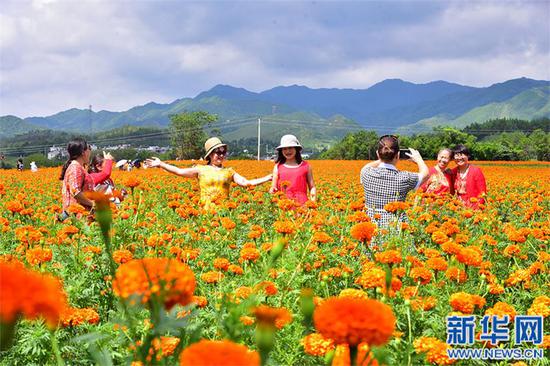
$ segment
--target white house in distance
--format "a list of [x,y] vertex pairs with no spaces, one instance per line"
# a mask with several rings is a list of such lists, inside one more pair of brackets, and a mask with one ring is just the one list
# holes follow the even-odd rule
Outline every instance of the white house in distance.
[[68,154],[67,149],[64,145],[64,147],[57,146],[53,145],[55,146],[50,147],[48,152],[47,155],[48,160],[52,160],[58,158],[68,158]]

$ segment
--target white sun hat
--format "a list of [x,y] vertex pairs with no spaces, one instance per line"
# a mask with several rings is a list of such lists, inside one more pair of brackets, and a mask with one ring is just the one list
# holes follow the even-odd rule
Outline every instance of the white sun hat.
[[288,134],[290,135],[283,135],[280,141],[280,145],[275,148],[278,150],[287,147],[296,147],[301,149],[303,148],[296,136],[292,135]]

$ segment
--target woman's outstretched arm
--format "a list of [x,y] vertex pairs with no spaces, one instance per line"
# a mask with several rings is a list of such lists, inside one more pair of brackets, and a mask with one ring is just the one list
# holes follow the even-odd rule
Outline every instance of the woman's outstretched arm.
[[146,159],[145,163],[149,167],[159,167],[173,174],[184,177],[190,178],[197,177],[199,172],[198,168],[193,167],[189,168],[179,168],[161,161],[158,157],[154,157],[150,159]]
[[273,176],[274,175],[270,174],[261,178],[254,179],[252,180],[248,180],[237,173],[234,173],[233,178],[233,180],[237,185],[245,187],[248,186],[253,186],[265,183],[271,180]]

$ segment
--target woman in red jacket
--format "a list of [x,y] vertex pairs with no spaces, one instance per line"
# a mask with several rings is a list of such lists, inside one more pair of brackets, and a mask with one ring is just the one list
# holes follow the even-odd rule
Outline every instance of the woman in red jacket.
[[477,209],[481,207],[478,206],[485,203],[484,197],[487,191],[485,178],[480,168],[469,163],[469,159],[471,155],[468,148],[460,143],[453,150],[455,164],[456,162],[457,167],[453,169],[453,174],[455,178],[454,186],[456,195],[463,202],[465,206]]
[[454,176],[452,172],[448,167],[449,162],[453,159],[453,151],[449,148],[444,148],[439,151],[437,157],[437,162],[436,166],[430,168],[428,178],[419,188],[422,192],[431,193],[438,195],[454,194]]

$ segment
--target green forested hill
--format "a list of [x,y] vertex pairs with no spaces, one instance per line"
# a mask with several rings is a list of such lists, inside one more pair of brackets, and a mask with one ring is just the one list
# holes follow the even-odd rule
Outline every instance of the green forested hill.
[[[480,123],[492,118],[516,118],[531,119],[550,116],[549,95],[550,81],[520,78],[480,88],[465,86],[442,81],[437,81],[424,84],[416,84],[397,79],[385,80],[366,89],[314,89],[297,85],[277,87],[258,93],[226,85],[219,85],[192,98],[178,99],[168,104],[148,103],[122,112],[96,111],[73,108],[50,116],[25,118],[23,123],[13,123],[17,117],[9,116],[0,117],[2,135],[11,135],[35,128],[27,123],[43,128],[84,133],[92,133],[121,127],[125,125],[164,128],[168,126],[170,115],[188,111],[205,111],[218,116],[225,129],[233,131],[243,127],[236,135],[245,138],[254,136],[251,126],[241,126],[237,124],[261,117],[281,119],[294,124],[295,128],[306,130],[307,134],[311,120],[317,120],[317,132],[331,139],[339,137],[330,135],[337,132],[327,124],[337,114],[348,121],[352,120],[364,128],[382,133],[398,132],[403,133],[426,132],[439,125],[447,125],[460,128],[475,122]],[[304,121],[295,121],[301,113],[304,117]]]

